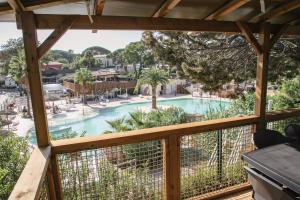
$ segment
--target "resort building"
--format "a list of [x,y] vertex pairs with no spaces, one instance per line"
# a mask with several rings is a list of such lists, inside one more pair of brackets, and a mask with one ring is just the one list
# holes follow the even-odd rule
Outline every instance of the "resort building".
[[62,69],[63,64],[59,62],[58,62],[51,61],[47,63],[42,65],[43,66],[43,70],[47,71],[50,70],[58,71]]
[[113,62],[111,58],[108,58],[106,54],[102,55],[94,55],[93,57],[97,60],[101,60],[102,66],[102,67],[107,68],[107,67],[111,67],[113,66]]
[[[186,85],[187,81],[186,80],[174,79],[170,79],[168,83],[165,85],[159,85],[157,88],[157,96],[162,95],[176,95],[178,92],[178,87],[185,85]],[[142,95],[151,95],[151,89],[149,85],[142,85],[140,90]]]
[[86,88],[84,89],[82,85],[74,83],[75,82],[70,80],[74,80],[74,74],[70,75],[68,75],[68,78],[63,82],[64,86],[65,87],[73,92],[77,95],[82,94],[83,94],[84,91],[86,94],[103,94],[109,92],[113,92],[114,93],[118,90],[122,89],[127,90],[132,90],[136,87],[137,81],[123,75],[121,75],[113,69],[103,69],[99,70],[90,72],[92,73],[93,80],[92,82],[87,84]]
[[[147,200],[157,199],[170,200],[195,199],[238,199],[249,200],[253,197],[258,200],[300,199],[300,166],[299,147],[294,144],[278,143],[282,135],[273,130],[284,130],[292,121],[299,124],[300,108],[280,110],[273,112],[266,112],[267,96],[267,87],[271,49],[282,35],[286,36],[300,37],[300,1],[296,0],[281,1],[277,0],[264,1],[234,0],[203,1],[197,0],[98,0],[94,1],[32,0],[0,0],[0,22],[16,21],[18,29],[22,30],[28,75],[28,79],[35,125],[36,146],[8,200],[64,199]],[[255,109],[250,114],[240,115],[233,117],[129,131],[125,129],[118,133],[58,140],[54,141],[50,137],[39,65],[40,58],[62,37],[67,30],[101,30],[175,31],[196,32],[210,32],[228,34],[241,34],[252,47],[256,62]],[[111,90],[122,86],[122,81],[105,81],[109,78],[115,78],[114,74],[104,75],[104,81],[89,86],[87,90],[94,92]],[[44,41],[38,42],[37,33],[41,29],[55,30]],[[274,145],[265,148],[252,144],[259,136]],[[86,89],[70,82],[65,87],[81,92]],[[123,87],[135,87],[136,82],[127,81]]]

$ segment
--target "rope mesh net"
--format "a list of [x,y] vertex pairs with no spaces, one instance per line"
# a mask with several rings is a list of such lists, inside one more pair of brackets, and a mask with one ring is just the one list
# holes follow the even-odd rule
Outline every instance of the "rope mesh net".
[[226,188],[247,182],[247,175],[243,168],[244,164],[241,159],[242,154],[253,149],[252,139],[253,127],[251,126],[243,126],[240,127],[192,135],[185,136],[181,138],[181,198],[185,199],[202,195],[202,196],[211,192],[219,191]]
[[44,178],[40,192],[39,200],[50,200],[49,191],[48,183],[47,180],[47,176],[44,177],[46,178]]
[[164,182],[163,175],[163,156],[162,152],[161,141],[150,141],[141,143],[125,145],[82,151],[74,153],[62,154],[58,156],[64,199],[101,199],[105,200],[142,199],[163,199],[163,186]]

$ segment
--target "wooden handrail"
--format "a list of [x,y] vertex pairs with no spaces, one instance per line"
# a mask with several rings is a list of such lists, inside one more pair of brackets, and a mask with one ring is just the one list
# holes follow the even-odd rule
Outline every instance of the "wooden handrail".
[[[181,136],[205,132],[212,131],[240,126],[258,123],[259,117],[255,115],[251,115],[249,116],[237,117],[221,119],[212,120],[200,122],[196,122],[176,125],[168,126],[146,129],[123,132],[110,134],[106,134],[98,136],[93,136],[80,138],[68,139],[56,141],[52,141],[52,152],[55,154],[76,152],[77,151],[98,148],[122,145],[127,144],[143,142],[153,140],[165,139],[171,135]],[[283,110],[272,112],[268,112],[266,115],[266,121],[269,122],[288,118],[293,117],[300,116],[300,108],[291,109]]]
[[292,108],[294,109],[278,110],[280,111],[268,112],[266,115],[266,121],[269,122],[281,120],[293,117],[300,117],[300,108]]
[[38,199],[44,178],[45,178],[49,163],[50,159],[51,151],[51,147],[49,146],[45,148],[36,148],[32,153],[29,160],[26,165],[13,190],[11,194],[10,195],[9,200],[17,200],[19,199],[34,200]]
[[252,124],[258,123],[259,117],[254,115],[250,115],[252,116],[234,117],[232,118],[218,119],[200,122],[196,122],[176,125],[153,128],[116,133],[110,134],[106,134],[98,136],[93,136],[78,138],[60,140],[51,142],[52,146],[52,150],[53,154],[69,153],[78,151],[83,150],[99,148],[130,144],[154,140],[166,139],[168,137],[172,135],[176,135],[178,137],[186,135],[219,130]]

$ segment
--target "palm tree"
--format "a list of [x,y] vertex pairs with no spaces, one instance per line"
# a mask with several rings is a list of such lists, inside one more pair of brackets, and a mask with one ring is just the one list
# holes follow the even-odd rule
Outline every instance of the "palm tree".
[[82,85],[83,89],[83,103],[86,104],[87,104],[85,95],[85,91],[86,85],[87,83],[91,82],[92,79],[92,75],[90,71],[86,68],[80,68],[80,69],[76,71],[75,76],[75,83],[80,83],[78,84]]
[[20,86],[24,86],[25,91],[26,89],[27,105],[27,113],[28,117],[31,117],[30,106],[30,101],[29,96],[30,92],[28,86],[27,87],[28,82],[28,78],[26,68],[27,68],[26,66],[25,55],[23,49],[19,49],[16,56],[12,56],[12,57],[9,64],[9,73],[12,77]]
[[142,85],[143,84],[148,84],[151,86],[152,92],[152,109],[157,109],[157,101],[156,103],[157,96],[156,98],[157,87],[160,83],[161,84],[163,85],[168,83],[168,76],[167,72],[161,69],[153,68],[149,68],[151,69],[145,69],[142,73],[137,85],[138,86]]

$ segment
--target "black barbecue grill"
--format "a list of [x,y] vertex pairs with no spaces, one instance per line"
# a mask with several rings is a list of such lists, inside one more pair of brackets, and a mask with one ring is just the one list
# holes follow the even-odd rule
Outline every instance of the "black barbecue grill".
[[253,187],[255,200],[281,200],[300,199],[300,149],[296,146],[289,144],[279,144],[260,149],[247,153],[243,155],[243,160],[249,164],[249,167],[245,167],[250,177],[250,180]]

